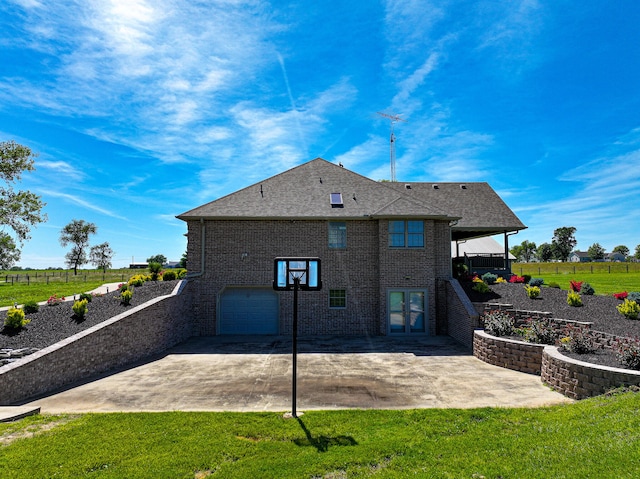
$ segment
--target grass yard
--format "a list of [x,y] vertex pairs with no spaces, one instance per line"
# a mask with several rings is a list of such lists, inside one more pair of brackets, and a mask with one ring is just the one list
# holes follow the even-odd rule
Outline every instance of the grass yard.
[[332,478],[513,478],[635,478],[640,468],[640,394],[625,393],[612,396],[589,399],[575,404],[535,409],[508,409],[373,411],[354,410],[309,412],[298,419],[284,419],[277,413],[196,413],[92,414],[77,416],[36,416],[11,424],[0,424],[0,478],[86,477],[109,478]]
[[70,296],[92,290],[106,283],[126,282],[132,275],[149,272],[145,269],[120,269],[118,270],[109,270],[105,273],[95,270],[79,270],[77,275],[73,275],[73,271],[61,270],[36,270],[25,272],[6,271],[0,272],[0,307],[13,305],[14,303],[23,304],[27,301],[32,300],[39,302],[47,300],[51,295],[64,296]]
[[596,294],[610,295],[622,291],[640,291],[640,263],[579,263],[575,264],[569,263],[513,263],[512,268],[513,273],[521,275],[526,274],[544,279],[545,283],[557,282],[563,290],[569,290],[569,284],[571,280],[588,282],[595,290]]

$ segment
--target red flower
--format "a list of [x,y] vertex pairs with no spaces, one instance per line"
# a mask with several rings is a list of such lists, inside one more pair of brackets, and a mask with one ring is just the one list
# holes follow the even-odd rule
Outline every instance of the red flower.
[[613,294],[614,297],[619,300],[623,300],[627,298],[628,294],[628,292],[624,291],[622,292]]
[[525,278],[521,276],[516,275],[512,275],[509,280],[510,283],[523,283],[525,282]]

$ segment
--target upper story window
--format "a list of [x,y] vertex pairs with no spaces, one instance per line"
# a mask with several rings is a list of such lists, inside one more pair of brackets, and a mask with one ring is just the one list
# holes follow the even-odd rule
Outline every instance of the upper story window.
[[330,203],[333,208],[343,208],[344,206],[342,195],[341,193],[331,193],[330,196]]
[[346,248],[347,244],[346,231],[346,222],[329,222],[329,248],[336,249],[342,249]]
[[389,220],[389,247],[396,248],[420,248],[424,247],[424,221],[420,220]]

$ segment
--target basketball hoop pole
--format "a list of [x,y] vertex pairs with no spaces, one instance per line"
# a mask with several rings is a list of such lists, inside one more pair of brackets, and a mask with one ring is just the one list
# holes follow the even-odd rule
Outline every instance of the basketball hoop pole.
[[297,345],[298,323],[298,290],[313,291],[318,291],[322,289],[320,258],[287,258],[279,257],[274,259],[274,270],[273,289],[277,291],[288,291],[293,290],[293,312],[292,335],[292,408],[291,413],[286,413],[284,417],[291,417],[298,418],[296,406],[297,396]]
[[296,404],[297,392],[297,341],[298,319],[298,293],[300,281],[300,277],[294,277],[293,312],[292,339],[292,413],[292,417],[297,418]]

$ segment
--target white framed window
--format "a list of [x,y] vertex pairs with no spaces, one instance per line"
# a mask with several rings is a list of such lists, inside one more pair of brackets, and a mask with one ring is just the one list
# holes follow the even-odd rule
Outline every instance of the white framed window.
[[388,227],[388,244],[390,248],[420,248],[424,247],[424,220],[390,220]]
[[329,229],[328,242],[329,248],[334,249],[345,249],[347,245],[347,237],[346,222],[329,222]]
[[334,309],[342,309],[346,308],[346,290],[342,289],[329,289],[329,308]]

